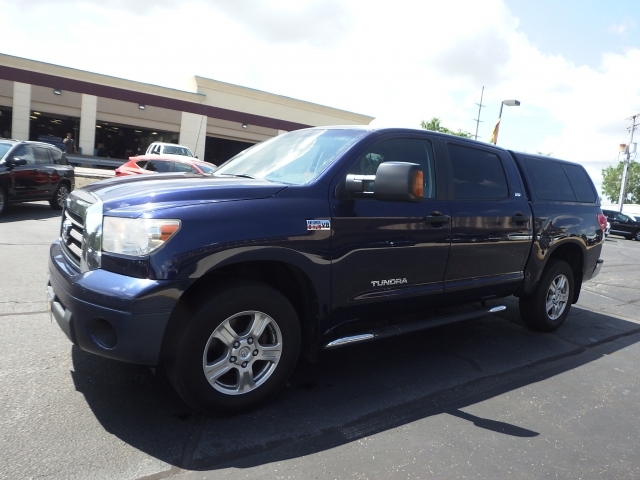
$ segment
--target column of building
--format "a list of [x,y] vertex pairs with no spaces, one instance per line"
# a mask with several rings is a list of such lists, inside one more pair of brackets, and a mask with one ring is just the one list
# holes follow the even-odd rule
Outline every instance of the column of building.
[[20,140],[29,140],[31,92],[31,85],[18,82],[14,82],[13,97],[12,126],[12,130],[11,134],[12,138]]

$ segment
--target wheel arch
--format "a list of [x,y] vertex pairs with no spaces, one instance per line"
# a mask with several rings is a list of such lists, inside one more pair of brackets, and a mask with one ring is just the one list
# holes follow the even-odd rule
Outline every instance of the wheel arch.
[[549,259],[553,259],[562,260],[569,264],[574,276],[574,292],[572,300],[572,305],[578,301],[584,273],[585,255],[581,246],[574,242],[565,242],[556,248],[550,253]]
[[301,354],[311,361],[315,361],[318,352],[320,308],[319,296],[310,278],[300,267],[284,261],[268,260],[252,260],[229,263],[209,271],[193,283],[181,296],[172,313],[164,334],[161,352],[161,361],[175,354],[175,347],[194,314],[201,308],[214,291],[232,286],[240,286],[244,283],[261,283],[276,289],[287,298],[295,310],[299,320],[302,334],[302,347]]

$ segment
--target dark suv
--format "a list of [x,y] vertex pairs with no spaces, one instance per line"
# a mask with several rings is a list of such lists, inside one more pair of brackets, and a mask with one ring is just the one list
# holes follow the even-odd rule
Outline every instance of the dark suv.
[[633,217],[629,216],[618,211],[602,209],[603,213],[607,218],[611,225],[610,233],[623,236],[629,240],[634,239],[640,242],[640,222]]
[[61,209],[69,192],[74,188],[75,180],[73,167],[68,165],[65,156],[58,148],[47,143],[0,139],[0,214],[2,214],[8,203],[15,203],[42,200],[48,200],[53,209]]

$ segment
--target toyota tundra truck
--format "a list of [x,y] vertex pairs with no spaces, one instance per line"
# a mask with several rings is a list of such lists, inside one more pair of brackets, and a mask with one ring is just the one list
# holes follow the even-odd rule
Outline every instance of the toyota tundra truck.
[[169,173],[101,181],[70,192],[64,207],[59,238],[50,246],[48,292],[51,313],[68,338],[82,350],[113,359],[162,368],[183,400],[196,410],[214,415],[242,412],[271,398],[286,382],[300,355],[314,361],[321,349],[333,349],[487,315],[506,308],[495,300],[516,295],[522,319],[529,328],[550,332],[563,324],[584,283],[598,274],[606,223],[594,185],[582,165],[543,156],[514,152],[488,144],[429,131],[348,126],[313,128],[290,132],[251,147],[223,164],[211,175]]

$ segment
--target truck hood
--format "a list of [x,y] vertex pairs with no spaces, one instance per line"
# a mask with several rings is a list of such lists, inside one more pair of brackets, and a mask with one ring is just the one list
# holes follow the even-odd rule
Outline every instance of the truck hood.
[[287,186],[262,180],[237,177],[218,177],[187,174],[153,174],[110,179],[87,185],[81,189],[100,198],[103,203],[103,212],[130,214],[148,212],[159,209],[203,203],[256,199],[272,197]]

